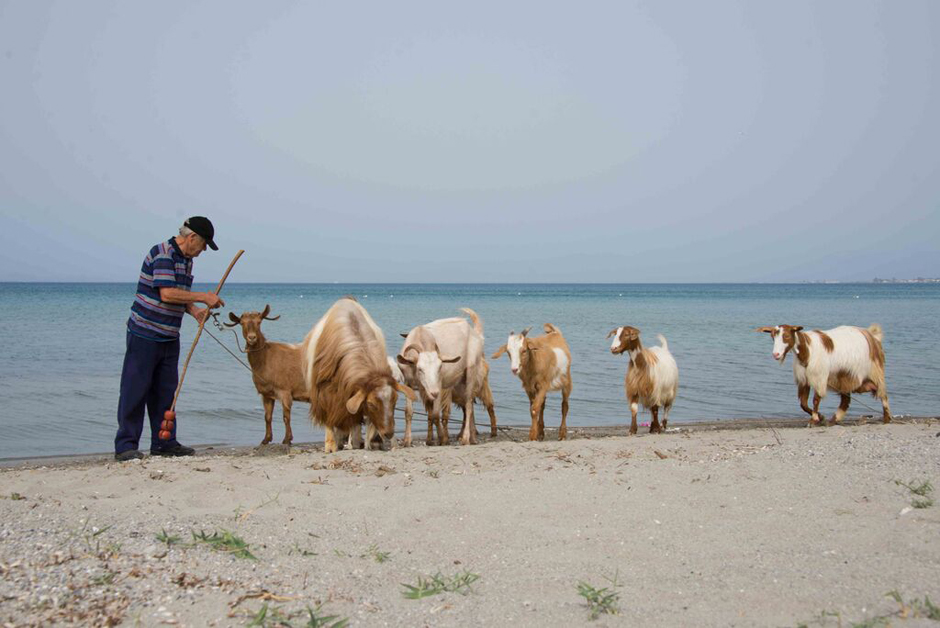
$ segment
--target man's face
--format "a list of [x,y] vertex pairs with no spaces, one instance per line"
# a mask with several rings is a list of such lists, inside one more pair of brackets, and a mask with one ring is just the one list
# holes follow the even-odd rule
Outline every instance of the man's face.
[[207,243],[203,237],[195,233],[191,233],[183,238],[180,244],[180,248],[185,256],[192,258],[198,257],[207,247]]

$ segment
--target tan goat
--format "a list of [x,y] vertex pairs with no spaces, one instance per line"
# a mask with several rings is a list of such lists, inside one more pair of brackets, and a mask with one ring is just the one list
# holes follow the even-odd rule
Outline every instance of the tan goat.
[[544,407],[546,395],[551,391],[562,390],[562,418],[559,430],[559,440],[565,440],[567,431],[566,422],[572,385],[570,369],[571,363],[571,356],[569,348],[560,330],[552,324],[545,323],[544,327],[545,335],[534,338],[526,337],[531,328],[526,329],[520,334],[510,333],[506,344],[502,346],[493,354],[492,359],[497,359],[504,353],[509,353],[511,372],[519,377],[530,402],[531,423],[529,440],[544,440]]
[[228,327],[241,326],[248,359],[252,372],[253,383],[263,402],[265,417],[265,435],[260,445],[270,444],[272,437],[272,420],[275,401],[280,401],[282,405],[285,434],[282,444],[290,445],[292,441],[291,420],[291,407],[293,401],[309,401],[308,392],[304,381],[302,369],[302,351],[300,345],[275,342],[269,342],[261,331],[262,320],[279,320],[279,316],[269,317],[270,306],[266,305],[263,312],[244,312],[240,317],[230,311],[229,316],[231,323],[223,323]]

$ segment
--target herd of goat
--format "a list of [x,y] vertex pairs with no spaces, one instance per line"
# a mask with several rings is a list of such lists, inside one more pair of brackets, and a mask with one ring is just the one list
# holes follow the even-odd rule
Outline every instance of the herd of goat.
[[[300,345],[267,341],[261,330],[262,320],[274,320],[267,305],[262,312],[229,313],[230,327],[241,326],[254,383],[264,403],[266,429],[262,445],[272,441],[272,420],[275,401],[282,403],[285,428],[284,444],[291,444],[291,402],[309,402],[312,421],[325,428],[325,452],[334,452],[341,448],[394,444],[394,412],[399,394],[406,396],[404,446],[411,446],[413,405],[419,395],[428,415],[427,445],[449,443],[448,416],[454,403],[463,410],[460,444],[475,444],[474,402],[480,400],[490,416],[491,436],[496,436],[497,424],[484,349],[483,325],[478,315],[468,307],[461,310],[470,320],[460,317],[441,319],[414,328],[404,336],[403,346],[394,359],[387,355],[384,335],[363,306],[350,296],[338,300],[314,326]],[[810,426],[823,421],[818,405],[830,389],[840,395],[842,401],[830,422],[840,423],[849,406],[851,393],[870,393],[882,402],[884,423],[891,419],[885,382],[882,331],[878,324],[865,328],[842,326],[826,331],[804,331],[801,326],[779,325],[756,330],[772,335],[774,359],[782,363],[791,351],[801,409],[810,415]],[[529,337],[530,327],[519,333],[512,332],[491,359],[508,354],[511,372],[519,378],[531,404],[529,440],[544,439],[544,410],[547,393],[560,390],[562,399],[559,440],[565,439],[569,397],[572,389],[571,352],[560,329],[545,323],[543,336]],[[637,433],[637,416],[640,404],[651,412],[650,433],[664,431],[678,388],[678,367],[663,336],[658,336],[661,346],[643,347],[637,327],[623,326],[610,331],[612,354],[629,354],[624,388],[632,416],[630,434]],[[808,404],[810,389],[814,392],[812,409]],[[367,426],[363,443],[361,427]]]

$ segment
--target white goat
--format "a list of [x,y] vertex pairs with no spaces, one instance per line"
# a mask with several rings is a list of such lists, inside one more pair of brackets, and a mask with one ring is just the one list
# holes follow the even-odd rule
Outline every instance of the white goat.
[[[460,438],[462,444],[476,443],[473,405],[475,397],[483,399],[490,414],[492,430],[494,434],[496,421],[491,396],[484,391],[487,370],[483,356],[484,337],[482,324],[477,314],[469,308],[461,308],[472,319],[472,325],[465,319],[457,317],[438,320],[413,328],[407,335],[397,359],[406,384],[417,389],[427,410],[430,423],[437,426],[440,444],[447,444],[449,439],[447,428],[441,421],[442,409],[452,402],[462,407],[464,418]],[[406,442],[410,433],[406,424]]]
[[[889,423],[891,418],[884,372],[885,358],[882,344],[883,334],[881,326],[875,323],[866,329],[852,326],[842,326],[825,331],[817,330],[804,332],[802,326],[784,325],[759,327],[757,331],[771,334],[773,341],[773,358],[782,364],[790,350],[794,352],[793,371],[801,408],[811,416],[810,426],[819,424],[825,418],[818,412],[819,404],[829,390],[839,393],[842,401],[829,424],[840,423],[849,407],[852,393],[870,393],[881,401],[883,409],[883,423]],[[810,388],[814,391],[813,408],[807,405]]]

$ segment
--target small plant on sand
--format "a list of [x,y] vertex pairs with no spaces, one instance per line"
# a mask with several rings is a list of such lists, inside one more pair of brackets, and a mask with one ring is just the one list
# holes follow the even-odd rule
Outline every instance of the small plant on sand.
[[108,571],[101,575],[96,577],[91,580],[92,584],[99,586],[107,585],[111,585],[114,581],[117,574],[113,572]]
[[459,593],[465,595],[472,591],[471,585],[480,579],[479,575],[466,570],[450,577],[445,577],[439,572],[427,578],[419,576],[416,585],[402,584],[404,588],[403,594],[406,599],[419,599],[446,592]]
[[165,529],[162,529],[161,532],[155,535],[155,538],[158,542],[166,544],[167,548],[171,547],[171,546],[180,542],[181,538],[178,536],[168,534]]
[[281,626],[290,627],[291,625],[289,616],[284,615],[278,607],[270,607],[265,602],[256,614],[250,616],[248,626],[251,627],[270,627]]
[[391,552],[383,552],[379,550],[376,544],[372,544],[360,558],[372,557],[377,563],[383,563],[389,560],[391,556]]
[[929,599],[927,595],[922,602],[918,597],[906,603],[901,594],[896,590],[892,590],[884,595],[894,600],[899,604],[898,616],[905,619],[911,617],[924,617],[936,621],[940,621],[940,607],[936,606]]
[[14,501],[19,501],[24,500],[27,498],[17,492],[12,492],[10,495],[10,499]]
[[257,557],[252,554],[249,550],[249,546],[244,540],[227,530],[223,530],[220,532],[216,531],[211,534],[201,531],[198,533],[192,532],[194,544],[204,544],[208,545],[217,551],[229,553],[236,557],[257,560]]
[[317,553],[300,547],[299,543],[295,543],[292,549],[288,550],[288,555],[297,554],[304,557],[317,556]]
[[908,489],[913,496],[911,504],[914,508],[920,509],[932,507],[935,501],[929,496],[933,493],[933,488],[929,480],[925,480],[919,483],[915,481],[905,482],[899,480],[895,480],[895,484]]
[[102,558],[106,555],[113,555],[118,553],[121,548],[121,544],[113,541],[103,543],[104,539],[102,537],[112,526],[110,525],[99,528],[91,524],[90,520],[85,520],[81,529],[70,534],[69,540],[77,538],[81,540],[87,552],[96,556]]
[[613,615],[618,614],[619,610],[617,606],[619,599],[619,593],[608,587],[600,588],[596,588],[582,581],[577,584],[577,591],[580,596],[584,598],[588,608],[591,620],[595,620],[602,614],[608,614]]
[[336,615],[320,616],[321,604],[315,608],[307,607],[308,619],[307,623],[303,624],[303,628],[346,628],[349,622],[347,618],[340,618]]

